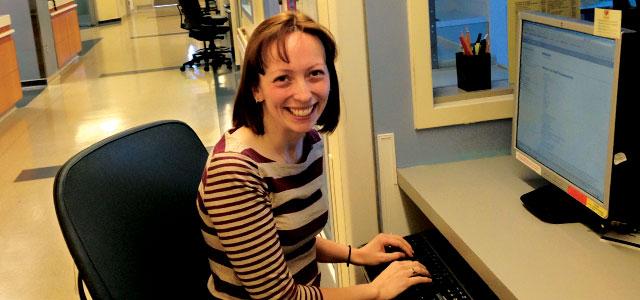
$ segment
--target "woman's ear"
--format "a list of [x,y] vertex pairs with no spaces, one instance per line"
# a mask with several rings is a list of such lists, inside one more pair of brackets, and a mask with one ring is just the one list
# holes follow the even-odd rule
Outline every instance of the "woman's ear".
[[260,102],[264,101],[263,93],[262,92],[260,88],[261,87],[256,87],[252,89],[253,96],[256,102],[256,103],[260,103]]

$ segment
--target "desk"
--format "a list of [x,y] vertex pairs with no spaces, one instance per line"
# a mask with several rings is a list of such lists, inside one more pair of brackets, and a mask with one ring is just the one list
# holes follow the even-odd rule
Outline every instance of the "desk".
[[476,271],[496,294],[503,299],[638,299],[640,292],[640,251],[601,241],[598,235],[581,224],[570,224],[554,225],[541,222],[522,207],[519,197],[542,183],[539,177],[526,169],[510,155],[490,158],[433,165],[427,165],[398,169],[398,182],[400,187]]
[[16,53],[15,41],[13,39],[13,35],[14,31],[11,25],[11,19],[9,15],[0,15],[0,116],[14,107],[16,102],[23,97],[19,69]]
[[61,68],[78,55],[81,50],[81,41],[78,17],[77,14],[77,4],[72,0],[58,0],[54,9],[52,2],[49,2],[49,9],[51,17],[51,22],[54,39],[54,42],[58,67]]

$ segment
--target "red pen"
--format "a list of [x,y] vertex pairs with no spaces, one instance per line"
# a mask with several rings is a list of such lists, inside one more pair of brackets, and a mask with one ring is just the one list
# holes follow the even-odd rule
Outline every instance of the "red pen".
[[472,55],[471,49],[469,44],[467,42],[465,37],[461,36],[460,37],[460,42],[462,46],[464,55]]
[[468,28],[469,27],[465,27],[466,35],[466,37],[467,45],[471,46],[469,45],[471,45],[470,36],[470,32]]

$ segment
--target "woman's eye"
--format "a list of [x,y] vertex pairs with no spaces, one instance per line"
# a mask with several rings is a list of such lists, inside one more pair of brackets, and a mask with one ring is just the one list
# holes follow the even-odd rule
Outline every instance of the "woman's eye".
[[313,77],[319,77],[324,75],[326,73],[322,70],[315,70],[311,71],[310,75]]
[[284,82],[289,78],[285,75],[281,75],[283,76],[278,76],[272,81],[277,82]]

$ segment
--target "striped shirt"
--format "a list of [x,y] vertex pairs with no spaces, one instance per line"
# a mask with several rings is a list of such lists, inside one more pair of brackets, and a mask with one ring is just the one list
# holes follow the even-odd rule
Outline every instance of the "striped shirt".
[[328,217],[327,203],[322,191],[325,181],[323,170],[323,144],[319,134],[315,130],[306,134],[303,143],[303,155],[300,163],[292,164],[276,162],[261,155],[255,150],[240,143],[229,131],[217,143],[209,157],[199,188],[197,202],[202,222],[202,232],[208,246],[210,267],[213,273],[208,282],[208,288],[214,297],[224,299],[322,299],[319,287],[320,277],[316,257],[316,236],[326,224]]

